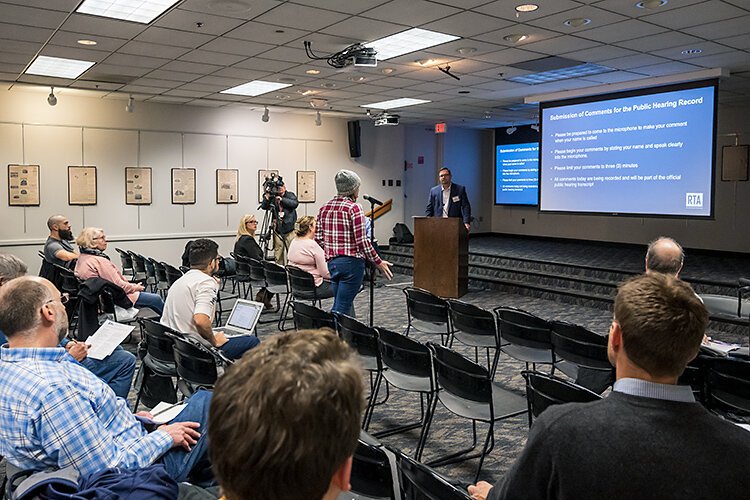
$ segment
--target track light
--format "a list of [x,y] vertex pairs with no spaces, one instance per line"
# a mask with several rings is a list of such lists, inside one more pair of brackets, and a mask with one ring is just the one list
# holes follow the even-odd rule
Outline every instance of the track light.
[[268,107],[266,105],[264,108],[264,112],[261,119],[264,123],[268,122],[270,118],[269,111]]
[[51,91],[47,98],[47,101],[50,106],[55,106],[57,103],[57,98],[54,94],[54,87],[51,87]]
[[316,114],[315,124],[316,126],[320,126],[322,125],[322,121],[320,111],[317,111]]
[[511,135],[516,132],[517,128],[518,127],[512,126],[506,129],[506,133],[509,135]]
[[134,111],[134,99],[131,94],[126,104],[125,109],[128,113],[133,113]]

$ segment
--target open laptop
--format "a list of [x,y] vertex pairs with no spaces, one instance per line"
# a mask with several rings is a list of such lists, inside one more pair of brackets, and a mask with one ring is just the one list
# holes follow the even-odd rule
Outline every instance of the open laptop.
[[243,335],[253,335],[253,333],[264,307],[264,303],[240,299],[238,299],[233,307],[226,324],[219,330],[224,332],[227,337],[231,337]]

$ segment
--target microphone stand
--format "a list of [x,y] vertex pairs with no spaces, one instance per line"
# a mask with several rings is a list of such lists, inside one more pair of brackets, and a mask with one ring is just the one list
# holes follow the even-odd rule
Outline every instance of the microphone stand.
[[[371,268],[369,287],[369,326],[373,328],[374,318],[374,289],[375,273],[377,269],[372,262],[368,262]],[[374,220],[375,202],[369,199],[370,203],[370,242],[374,250],[375,247],[374,228]]]

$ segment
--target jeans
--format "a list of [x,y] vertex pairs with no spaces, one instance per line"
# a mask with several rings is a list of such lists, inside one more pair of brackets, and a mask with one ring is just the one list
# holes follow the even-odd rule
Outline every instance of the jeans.
[[353,316],[353,305],[354,299],[360,290],[364,277],[365,261],[354,257],[346,256],[339,256],[327,262],[331,277],[331,286],[333,291],[334,301],[332,312],[337,312]]
[[133,307],[140,308],[146,307],[157,313],[160,318],[162,314],[164,307],[164,301],[160,295],[148,292],[141,291],[138,298],[135,303]]
[[260,341],[255,335],[243,335],[242,336],[230,337],[224,345],[219,348],[225,356],[233,360],[239,360],[245,352],[259,345]]
[[187,451],[183,448],[171,448],[160,460],[164,465],[169,475],[179,483],[187,481],[194,468],[207,457],[208,446],[207,435],[208,414],[212,392],[205,390],[198,390],[187,402],[187,407],[182,410],[176,418],[168,423],[183,422],[198,422],[201,426],[197,429],[201,435],[196,444],[192,446],[191,451]]
[[82,360],[81,364],[111,387],[117,396],[127,400],[128,393],[130,389],[136,365],[136,360],[134,355],[118,346],[117,346],[112,354],[102,360],[98,360],[87,357]]

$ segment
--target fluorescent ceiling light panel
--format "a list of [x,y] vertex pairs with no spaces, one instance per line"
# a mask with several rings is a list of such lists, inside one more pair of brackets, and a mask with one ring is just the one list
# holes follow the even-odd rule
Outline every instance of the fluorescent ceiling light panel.
[[600,65],[591,63],[586,63],[575,66],[535,73],[505,78],[506,80],[518,83],[530,84],[531,85],[580,77],[606,73],[615,71],[615,69]]
[[259,80],[248,82],[222,91],[219,93],[242,95],[251,96],[253,97],[291,86],[293,84],[284,83],[270,82]]
[[27,74],[73,79],[77,78],[88,69],[95,64],[94,62],[46,56],[38,56],[25,72]]
[[415,28],[399,33],[377,40],[365,44],[366,47],[374,48],[377,52],[376,58],[380,61],[385,60],[405,54],[417,51],[459,39],[460,37],[422,29],[418,28]]
[[179,0],[85,0],[76,11],[80,13],[112,18],[146,24],[151,22],[175,4]]
[[387,110],[431,102],[432,101],[427,100],[408,98],[398,98],[400,99],[395,99],[359,106],[365,108],[370,108]]

